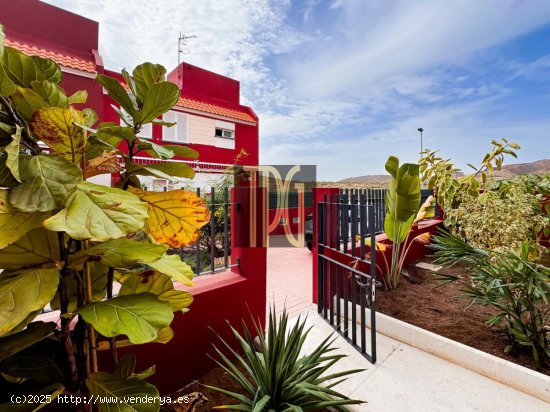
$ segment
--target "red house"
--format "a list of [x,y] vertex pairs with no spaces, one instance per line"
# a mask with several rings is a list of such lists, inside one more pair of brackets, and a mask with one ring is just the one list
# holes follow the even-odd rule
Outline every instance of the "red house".
[[[197,174],[193,184],[200,186],[208,185],[231,164],[258,165],[258,118],[251,108],[240,104],[240,83],[235,80],[183,62],[168,74],[168,79],[181,88],[181,98],[172,111],[166,113],[163,120],[178,123],[171,128],[148,124],[142,131],[141,136],[151,139],[157,143],[184,144],[198,151],[200,156],[198,161],[188,162],[194,167]],[[70,94],[79,89],[87,89],[89,96],[86,106],[95,110],[102,121],[118,121],[117,116],[111,106],[113,102],[94,79],[97,74],[102,73],[121,79],[121,74],[105,69],[98,48],[98,35],[99,23],[37,0],[0,0],[0,21],[4,26],[7,45],[29,54],[52,59],[59,64],[64,75],[62,85]],[[173,187],[172,183],[160,179],[144,178],[143,182],[149,189],[158,190]],[[98,183],[109,184],[112,178],[108,175],[95,178]],[[142,162],[159,162],[143,156]],[[175,157],[174,161],[186,161]]]

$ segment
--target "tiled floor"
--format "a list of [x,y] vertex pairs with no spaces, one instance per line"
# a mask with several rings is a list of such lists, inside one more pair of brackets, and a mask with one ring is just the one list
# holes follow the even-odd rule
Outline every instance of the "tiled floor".
[[[541,400],[437,357],[383,335],[377,334],[378,361],[375,365],[371,364],[343,338],[338,335],[333,345],[341,353],[347,356],[327,372],[330,373],[359,368],[365,369],[334,388],[350,398],[365,401],[362,405],[350,409],[359,412],[466,412],[473,411],[484,412],[549,411],[549,405]],[[313,326],[305,344],[304,353],[311,352],[334,330],[314,311],[309,313],[307,324]]]
[[275,304],[278,313],[285,307],[290,316],[306,311],[312,304],[312,253],[306,248],[288,248],[272,247],[267,250],[268,257],[267,266],[267,299],[268,305]]

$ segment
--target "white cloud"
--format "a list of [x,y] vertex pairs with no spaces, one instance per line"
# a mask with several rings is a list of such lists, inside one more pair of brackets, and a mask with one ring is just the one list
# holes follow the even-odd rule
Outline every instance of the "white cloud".
[[[548,70],[548,57],[537,58],[531,63],[503,61],[492,54],[494,49],[550,23],[550,2],[545,0],[518,1],[514,0],[460,0],[442,2],[424,1],[346,0],[291,2],[287,0],[227,0],[145,1],[47,0],[51,3],[99,21],[101,52],[107,65],[115,69],[133,66],[146,60],[158,62],[172,69],[177,63],[177,39],[179,32],[198,35],[187,44],[191,53],[182,57],[187,62],[235,78],[241,82],[242,101],[252,106],[260,116],[261,160],[267,163],[318,163],[322,179],[383,172],[384,159],[391,153],[414,161],[418,144],[417,127],[426,128],[425,137],[430,146],[441,148],[462,164],[476,161],[475,155],[486,148],[489,139],[509,136],[533,146],[523,152],[531,160],[550,155],[550,145],[537,145],[550,131],[548,119],[521,110],[514,116],[507,104],[517,99],[508,83],[518,77],[532,79]],[[489,71],[495,68],[504,72],[501,79]]]
[[289,79],[289,85],[305,96],[314,96],[320,98],[348,93],[368,99],[369,95],[392,87],[391,79],[395,76],[406,76],[414,79],[425,70],[444,64],[463,64],[476,53],[535,29],[550,21],[550,2],[544,0],[523,2],[513,0],[491,1],[449,1],[445,2],[419,1],[403,1],[390,2],[372,1],[348,1],[343,4],[341,17],[333,24],[347,26],[347,33],[329,47],[321,49],[314,48],[309,56],[307,48],[296,51],[303,57],[286,66],[285,76]]

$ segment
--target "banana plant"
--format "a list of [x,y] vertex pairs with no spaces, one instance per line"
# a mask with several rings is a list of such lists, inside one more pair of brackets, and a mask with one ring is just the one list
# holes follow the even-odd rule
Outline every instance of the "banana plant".
[[392,177],[386,199],[386,214],[384,224],[384,230],[389,240],[392,241],[390,269],[386,272],[384,279],[384,287],[389,290],[397,287],[400,277],[404,261],[404,255],[401,255],[401,247],[407,240],[416,216],[419,210],[421,196],[420,187],[419,166],[416,164],[406,163],[400,166],[398,157],[390,156],[385,164],[385,168]]

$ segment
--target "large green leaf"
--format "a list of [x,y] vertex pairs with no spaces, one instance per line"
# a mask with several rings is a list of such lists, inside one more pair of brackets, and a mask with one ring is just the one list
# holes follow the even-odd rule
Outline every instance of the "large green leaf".
[[69,102],[67,97],[65,93],[61,87],[57,84],[53,82],[49,81],[43,81],[35,80],[30,83],[31,89],[43,98],[47,102],[49,106],[55,107],[59,107],[64,108],[68,106]]
[[16,90],[12,95],[13,102],[18,112],[28,121],[37,110],[43,109],[48,107],[48,103],[37,93],[32,89],[16,86]]
[[119,295],[125,295],[145,293],[147,292],[155,294],[160,299],[169,302],[174,312],[186,308],[192,303],[193,299],[191,293],[181,290],[175,290],[171,279],[165,274],[154,271],[147,271],[141,274],[132,274],[125,280],[120,289]]
[[145,94],[142,108],[139,114],[139,119],[140,123],[148,123],[155,119],[172,108],[178,101],[180,97],[180,91],[177,85],[170,82],[165,81],[160,83],[152,84]]
[[75,109],[71,107],[47,107],[34,112],[29,123],[31,129],[36,138],[42,141],[52,149],[56,153],[68,160],[79,163],[85,148],[87,136],[85,130],[79,126],[87,123],[87,118],[84,112]]
[[0,269],[16,269],[27,266],[49,264],[53,266],[59,264],[61,259],[60,257],[57,234],[46,230],[42,228],[38,228],[28,232],[16,241],[0,251]]
[[104,150],[110,151],[118,148],[119,145],[122,140],[132,140],[134,136],[132,128],[119,126],[113,123],[102,123],[92,136],[88,140],[86,151],[86,159],[90,160],[101,155]]
[[401,243],[406,237],[410,229],[415,216],[419,209],[420,197],[421,199],[420,187],[419,168],[417,164],[404,164],[399,167],[399,160],[391,155],[386,164],[386,169],[392,176],[386,198],[386,215],[384,225],[385,232],[389,240]]
[[40,268],[24,270],[10,273],[4,272],[0,274],[0,336],[4,336],[26,319],[31,312],[42,309],[45,305],[51,301],[57,289],[59,278],[59,271],[56,269],[49,269]]
[[0,338],[0,362],[1,362],[24,349],[49,336],[53,335],[56,325],[54,322],[44,322],[39,321],[30,323],[25,330],[17,333]]
[[133,71],[133,78],[135,85],[136,97],[141,104],[143,104],[147,92],[153,84],[156,84],[165,81],[166,69],[161,65],[147,62],[137,66]]
[[78,240],[89,240],[101,242],[122,237],[130,233],[140,230],[143,226],[147,218],[147,205],[136,196],[120,189],[107,187],[87,182],[82,182],[78,186],[76,191],[68,198],[64,209],[44,222],[44,226],[49,230],[66,232],[71,237]]
[[12,136],[12,140],[4,149],[7,155],[6,163],[5,165],[10,171],[12,175],[17,181],[21,182],[19,170],[19,165],[20,149],[22,128],[16,125],[16,132]]
[[185,163],[167,162],[165,163],[153,164],[149,165],[135,164],[130,165],[127,169],[127,171],[130,175],[143,176],[152,176],[169,180],[177,180],[177,178],[193,178],[195,174],[194,170]]
[[71,104],[82,104],[86,103],[88,96],[88,92],[85,90],[79,90],[74,93],[70,96],[68,98],[68,103]]
[[13,48],[5,46],[2,58],[3,65],[6,73],[12,82],[19,86],[25,87],[29,87],[32,80],[45,80],[45,76],[42,72],[41,68],[36,64],[36,60]]
[[0,152],[0,187],[4,187],[9,188],[17,186],[19,183],[11,173],[10,169],[6,165],[7,158],[7,154]]
[[0,249],[4,248],[10,244],[16,241],[31,230],[41,227],[43,221],[47,216],[47,214],[39,213],[23,213],[16,210],[8,204],[8,192],[5,190],[0,190]]
[[108,76],[100,74],[96,77],[96,81],[100,83],[107,91],[109,96],[114,100],[131,116],[135,119],[137,115],[137,110],[131,98],[123,87],[118,80]]
[[48,337],[37,342],[1,363],[0,368],[3,372],[11,376],[28,379],[33,382],[41,383],[62,382],[66,381],[66,369],[67,364],[66,355],[62,345],[60,341],[52,337]]
[[8,76],[5,71],[2,65],[0,63],[0,94],[4,95],[5,96],[11,96],[16,91],[16,87],[15,85]]
[[94,260],[99,258],[102,263],[109,266],[119,268],[128,268],[140,263],[150,263],[159,260],[164,254],[167,249],[165,245],[154,244],[147,241],[138,241],[126,238],[119,238],[107,242],[103,242],[74,254],[71,258],[69,262],[71,266],[78,265],[89,259]]
[[[126,379],[114,377],[104,372],[95,372],[85,381],[92,394],[99,400],[99,404],[102,412],[157,412],[160,407],[160,398],[158,390],[152,385],[142,380],[135,378]],[[145,397],[151,398],[152,402],[143,402],[139,399]]]
[[62,81],[63,75],[59,66],[56,62],[51,59],[39,57],[40,56],[31,56],[35,64],[38,69],[39,75],[36,80],[44,80],[49,81],[58,84]]
[[51,81],[55,83],[59,83],[62,77],[61,71],[58,65],[51,60],[41,58],[37,56],[28,56],[13,48],[9,47],[5,47],[1,62],[2,69],[0,73],[0,86],[4,95],[12,95],[15,91],[15,86],[20,86],[24,88],[29,88],[32,81],[36,80],[41,81]]
[[88,304],[77,311],[85,321],[92,324],[99,333],[107,337],[113,337],[119,335],[126,335],[131,343],[138,344],[150,342],[156,339],[159,331],[170,324],[173,318],[172,310],[169,303],[161,300],[151,293],[144,293],[137,295],[118,296],[109,300]]
[[82,179],[82,174],[80,169],[77,165],[58,156],[39,155],[39,156],[29,156],[20,158],[20,175],[23,182],[22,184],[12,189],[9,194],[9,202],[16,208],[24,212],[46,212],[63,207],[69,195],[74,191],[78,184]]
[[147,141],[140,141],[138,148],[145,151],[152,157],[163,159],[170,159],[176,156],[182,157],[190,159],[198,159],[198,152],[186,146],[176,145],[160,145]]
[[178,255],[164,255],[162,258],[154,262],[147,264],[152,268],[171,277],[172,279],[180,282],[188,286],[193,286],[192,280],[194,276],[193,270],[191,268],[188,264],[182,261]]
[[163,159],[169,159],[174,157],[175,153],[171,150],[162,145],[159,145],[152,142],[146,141],[142,139],[139,139],[138,147],[137,145],[138,150],[143,150],[147,152],[151,157]]
[[170,150],[174,152],[176,156],[182,157],[190,159],[198,159],[199,153],[196,151],[186,146],[180,145],[163,145],[163,147]]

